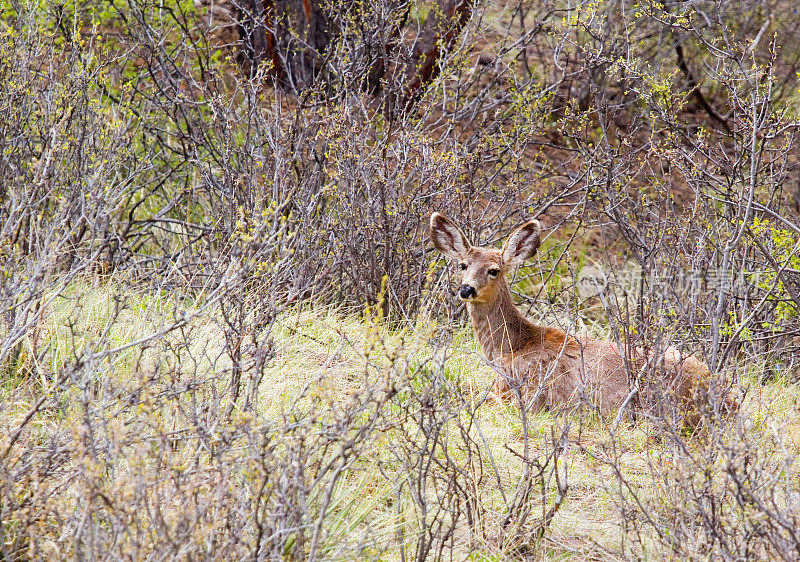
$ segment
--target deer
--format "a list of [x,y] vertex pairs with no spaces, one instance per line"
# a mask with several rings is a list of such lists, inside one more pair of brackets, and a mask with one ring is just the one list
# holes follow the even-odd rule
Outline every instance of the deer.
[[430,237],[435,248],[447,258],[458,263],[462,275],[457,295],[466,305],[476,337],[484,355],[495,367],[494,393],[498,401],[514,395],[534,410],[546,407],[551,410],[588,403],[604,418],[617,411],[617,419],[636,395],[648,396],[630,374],[632,365],[641,369],[655,360],[661,365],[661,382],[666,392],[685,415],[701,389],[707,390],[710,371],[703,362],[670,346],[658,358],[639,349],[626,352],[613,342],[573,336],[558,328],[537,325],[526,318],[514,304],[507,276],[510,271],[535,255],[541,242],[541,224],[535,219],[515,227],[500,249],[473,246],[461,230],[444,215],[434,211],[430,218]]

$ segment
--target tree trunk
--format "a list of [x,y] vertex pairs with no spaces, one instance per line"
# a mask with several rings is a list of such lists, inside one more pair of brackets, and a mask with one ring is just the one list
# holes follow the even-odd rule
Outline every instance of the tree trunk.
[[[236,28],[239,39],[238,59],[244,71],[251,77],[262,75],[270,78],[275,86],[294,94],[298,94],[326,80],[327,55],[332,42],[340,39],[345,24],[359,31],[357,48],[351,51],[359,54],[364,60],[348,62],[352,76],[346,77],[361,85],[362,90],[376,96],[383,92],[387,113],[406,112],[416,104],[426,85],[436,78],[441,70],[441,61],[453,47],[471,15],[473,4],[471,0],[437,0],[412,45],[404,46],[407,54],[403,55],[402,31],[408,23],[411,4],[406,0],[384,0],[393,3],[381,12],[344,0],[233,0],[228,6],[224,0],[213,7],[216,16],[225,11]],[[331,74],[341,80],[342,69],[336,68]],[[376,23],[374,18],[380,13],[384,18]],[[210,9],[209,0],[198,0]],[[358,25],[354,28],[351,21],[357,21]]]

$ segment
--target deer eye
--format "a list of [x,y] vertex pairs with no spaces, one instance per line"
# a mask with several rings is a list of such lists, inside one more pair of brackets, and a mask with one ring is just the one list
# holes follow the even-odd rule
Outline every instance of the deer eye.
[[467,269],[467,264],[465,263],[460,263],[460,269],[463,271]]
[[496,268],[492,268],[488,270],[488,272],[489,276],[494,277],[495,277],[499,274],[500,270]]

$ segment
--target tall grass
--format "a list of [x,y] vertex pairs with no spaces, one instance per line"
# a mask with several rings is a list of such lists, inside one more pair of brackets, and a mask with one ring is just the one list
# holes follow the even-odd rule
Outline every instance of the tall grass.
[[[455,325],[447,345],[435,337],[444,327],[431,318],[399,329],[391,322],[357,311],[303,304],[284,311],[271,329],[273,356],[261,379],[261,391],[253,408],[227,408],[230,360],[225,351],[223,318],[216,308],[143,346],[71,367],[72,384],[66,385],[51,366],[65,366],[77,357],[91,358],[90,349],[120,348],[160,331],[164,316],[196,305],[171,293],[141,294],[117,277],[99,282],[80,277],[43,315],[36,342],[25,340],[18,371],[37,375],[3,381],[0,422],[5,480],[2,520],[6,551],[33,557],[91,557],[111,553],[138,558],[161,556],[309,555],[327,559],[413,557],[421,553],[494,557],[517,556],[669,556],[671,545],[660,533],[686,514],[690,482],[701,465],[711,487],[705,494],[726,494],[725,474],[738,463],[761,462],[764,477],[783,462],[787,495],[777,498],[766,488],[757,489],[759,501],[774,498],[776,509],[790,509],[798,494],[793,466],[800,430],[795,381],[759,379],[759,365],[743,376],[748,391],[739,414],[719,440],[714,428],[675,440],[648,420],[624,422],[614,433],[600,417],[543,411],[526,417],[524,433],[518,405],[486,398],[495,373],[481,358],[469,328]],[[525,504],[534,520],[557,500],[556,473],[567,482],[567,497],[542,536],[530,519],[512,534],[509,521],[526,463],[547,467],[555,446],[559,452]],[[10,451],[9,438],[41,396],[49,397]],[[732,525],[748,515],[724,500],[716,516]],[[751,461],[717,455],[711,465],[697,464],[714,450],[730,446]],[[33,358],[45,348],[48,364],[36,364]]]

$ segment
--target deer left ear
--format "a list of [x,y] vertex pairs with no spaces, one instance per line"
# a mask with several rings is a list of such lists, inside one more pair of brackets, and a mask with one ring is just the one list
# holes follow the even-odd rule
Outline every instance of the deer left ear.
[[519,226],[509,237],[505,243],[502,250],[502,258],[504,262],[509,265],[519,265],[535,254],[540,244],[541,226],[538,220],[533,220]]
[[456,260],[461,259],[467,255],[471,248],[471,245],[461,230],[446,217],[438,212],[434,212],[431,216],[430,221],[430,236],[437,250],[450,259]]

